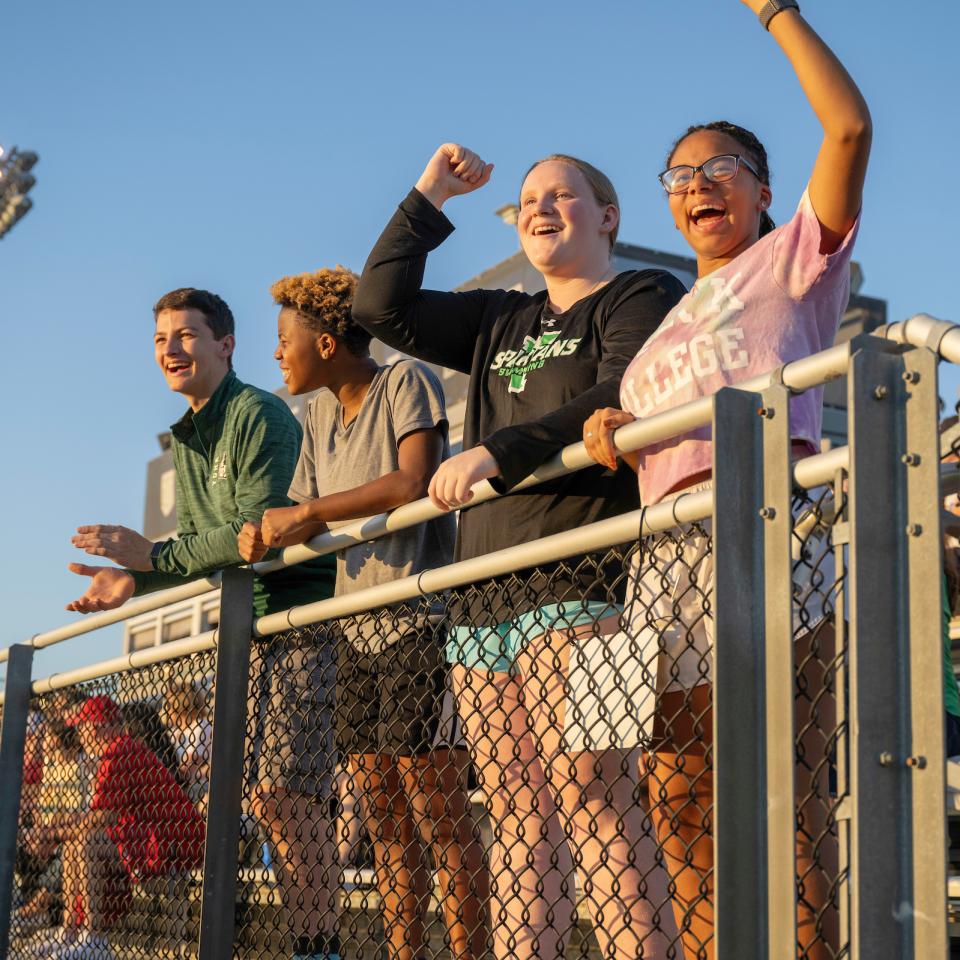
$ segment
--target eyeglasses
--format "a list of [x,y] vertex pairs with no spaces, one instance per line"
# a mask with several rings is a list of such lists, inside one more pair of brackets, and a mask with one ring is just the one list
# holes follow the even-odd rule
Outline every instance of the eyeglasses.
[[708,181],[715,182],[725,182],[733,180],[737,175],[741,164],[759,180],[762,180],[756,168],[739,154],[732,155],[719,155],[709,159],[699,166],[679,165],[669,168],[657,176],[668,195],[685,192],[698,172],[702,172]]

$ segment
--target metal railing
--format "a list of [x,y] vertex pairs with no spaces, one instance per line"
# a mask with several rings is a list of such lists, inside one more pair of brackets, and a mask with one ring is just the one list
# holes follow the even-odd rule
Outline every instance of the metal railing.
[[[220,577],[144,598],[0,651],[8,665],[0,750],[0,956],[23,957],[36,935],[57,937],[76,900],[101,918],[105,942],[116,956],[197,955],[202,958],[289,955],[299,937],[337,933],[344,956],[398,956],[419,947],[456,956],[552,956],[782,958],[946,956],[941,600],[937,357],[960,363],[960,328],[920,316],[617,432],[617,448],[630,451],[712,423],[715,455],[713,486],[619,517],[253,622],[250,570],[224,572],[218,630],[44,679],[31,679],[32,651],[215,587]],[[81,751],[53,740],[64,705],[106,695],[122,706],[197,687],[202,676],[213,691],[212,735],[201,772],[190,784],[171,759],[171,780],[206,816],[202,867],[186,839],[154,817],[155,860],[126,856],[114,837],[96,859],[62,823],[89,814],[74,788]],[[789,394],[847,375],[850,445],[794,463],[790,453]],[[439,512],[424,500],[379,517],[351,523],[255,568],[261,573],[423,522]],[[589,465],[578,443],[523,481],[526,487]],[[358,707],[381,696],[383,683],[405,692],[375,723]],[[40,870],[60,862],[53,907],[36,900]],[[509,645],[524,686],[499,687],[497,666]],[[130,787],[145,804],[163,776]],[[35,913],[55,924],[27,937]],[[497,495],[485,482],[475,489],[474,504]],[[181,743],[186,754],[201,735],[202,723]],[[353,691],[324,702],[321,691]],[[91,861],[107,873],[91,882]]]

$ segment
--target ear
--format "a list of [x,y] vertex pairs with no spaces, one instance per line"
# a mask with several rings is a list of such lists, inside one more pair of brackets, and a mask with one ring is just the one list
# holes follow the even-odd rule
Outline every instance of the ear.
[[338,345],[336,338],[327,332],[322,332],[316,339],[315,343],[317,352],[321,359],[326,360],[330,360],[335,356]]
[[759,194],[759,210],[769,210],[772,202],[772,193],[771,188],[767,185],[761,183]]
[[601,223],[600,232],[604,234],[610,234],[616,229],[619,223],[620,217],[618,209],[613,204],[607,204],[604,209]]
[[232,334],[226,334],[219,342],[218,340],[220,356],[224,359],[229,359],[235,351],[235,336]]

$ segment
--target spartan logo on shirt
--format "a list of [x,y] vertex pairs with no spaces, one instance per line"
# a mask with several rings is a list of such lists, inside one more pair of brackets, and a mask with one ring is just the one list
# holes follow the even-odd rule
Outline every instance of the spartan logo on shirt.
[[560,332],[545,332],[536,337],[524,336],[522,349],[502,351],[497,354],[489,369],[498,372],[498,376],[509,377],[508,392],[513,393],[522,393],[526,386],[528,373],[542,367],[551,358],[573,355],[583,338],[574,338],[562,339]]
[[[734,318],[745,309],[735,290],[740,277],[739,273],[729,279],[715,277],[699,282],[690,295],[675,308],[638,354],[636,365],[621,387],[631,412],[638,417],[650,416],[661,405],[678,402],[671,399],[694,381],[709,382],[718,374],[747,368],[750,364],[744,328],[733,324]],[[672,331],[672,345],[659,339]]]
[[224,452],[217,455],[214,462],[210,477],[210,481],[213,485],[221,480],[227,479],[227,454]]

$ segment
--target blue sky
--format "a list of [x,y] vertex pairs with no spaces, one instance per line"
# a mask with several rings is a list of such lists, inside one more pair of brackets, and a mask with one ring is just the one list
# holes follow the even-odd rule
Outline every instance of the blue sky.
[[[2,494],[9,545],[2,574],[5,645],[70,620],[61,607],[83,587],[64,567],[79,556],[67,541],[75,525],[86,522],[141,524],[146,462],[157,453],[156,435],[182,413],[182,401],[167,391],[152,359],[150,304],[169,288],[190,284],[216,290],[231,304],[238,321],[237,369],[243,378],[271,389],[280,384],[271,355],[276,331],[268,284],[284,274],[340,263],[359,269],[380,229],[433,150],[443,140],[461,140],[498,165],[489,187],[448,207],[458,231],[429,262],[428,283],[451,287],[515,251],[516,237],[492,213],[514,198],[525,166],[543,154],[562,150],[588,158],[612,176],[622,198],[623,240],[685,254],[655,178],[669,143],[691,122],[726,117],[756,130],[768,148],[774,176],[774,219],[787,218],[802,191],[819,143],[819,130],[786,61],[739,0],[639,0],[592,3],[492,0],[480,6],[411,1],[350,3],[169,0],[162,4],[36,0],[6,7],[0,143],[39,152],[33,210],[0,244],[0,315],[7,349]],[[951,172],[960,151],[954,104],[960,75],[955,49],[960,11],[954,0],[933,0],[921,9],[890,0],[803,0],[804,13],[841,56],[869,99],[876,135],[856,256],[867,274],[863,292],[888,299],[892,320],[922,311],[958,320]],[[37,675],[119,653],[119,632],[111,629],[38,656]],[[943,393],[956,397],[956,376],[944,382]]]

